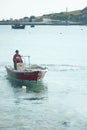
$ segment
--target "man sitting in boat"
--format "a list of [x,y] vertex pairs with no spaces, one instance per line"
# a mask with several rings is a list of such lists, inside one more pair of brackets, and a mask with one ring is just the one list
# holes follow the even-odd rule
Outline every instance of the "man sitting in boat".
[[16,71],[17,69],[17,63],[23,63],[21,56],[22,55],[20,55],[18,50],[16,50],[15,53],[17,53],[13,56],[14,68]]

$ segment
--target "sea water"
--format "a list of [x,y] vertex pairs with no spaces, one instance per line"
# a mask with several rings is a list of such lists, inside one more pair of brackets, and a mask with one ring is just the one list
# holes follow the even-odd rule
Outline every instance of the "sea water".
[[[26,26],[25,29],[11,29],[11,25],[0,26],[0,130],[87,130],[87,35],[87,26],[36,26],[32,29],[30,26]],[[5,67],[7,65],[13,65],[12,58],[17,48],[22,56],[30,56],[30,59],[27,60],[27,65],[32,64],[37,64],[48,68],[48,72],[46,74],[44,78],[41,82],[30,82],[26,83],[17,81],[8,77]]]

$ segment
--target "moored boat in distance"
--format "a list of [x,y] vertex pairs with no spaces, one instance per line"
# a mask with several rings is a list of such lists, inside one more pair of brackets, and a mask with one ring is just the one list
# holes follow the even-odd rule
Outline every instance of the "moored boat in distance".
[[11,26],[13,30],[14,29],[24,29],[25,27],[25,25],[17,24],[15,24]]
[[31,29],[32,28],[36,26],[33,24],[30,25]]
[[18,63],[18,69],[16,70],[11,66],[6,66],[6,68],[8,76],[12,77],[19,80],[23,80],[26,81],[24,80],[33,81],[39,81],[44,78],[46,71],[47,73],[47,68],[46,67],[42,67],[37,65],[32,65],[28,67],[24,67],[23,63]]

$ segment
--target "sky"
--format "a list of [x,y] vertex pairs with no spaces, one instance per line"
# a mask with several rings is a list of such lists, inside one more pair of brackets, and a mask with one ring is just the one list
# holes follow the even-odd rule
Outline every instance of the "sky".
[[33,15],[34,16],[41,16],[45,14],[56,13],[58,13],[66,11],[66,7],[68,10],[69,11],[80,10],[85,8],[87,5],[87,0],[0,0],[0,20],[3,19],[9,19],[11,18],[16,19],[25,17],[29,17]]

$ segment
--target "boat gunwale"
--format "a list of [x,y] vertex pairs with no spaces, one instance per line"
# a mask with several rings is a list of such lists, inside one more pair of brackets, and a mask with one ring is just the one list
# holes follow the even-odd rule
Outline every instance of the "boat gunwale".
[[41,72],[47,72],[47,68],[39,69],[41,68],[37,69],[30,69],[18,70],[13,70],[15,69],[10,66],[6,66],[4,67],[12,72],[17,73],[28,73]]

